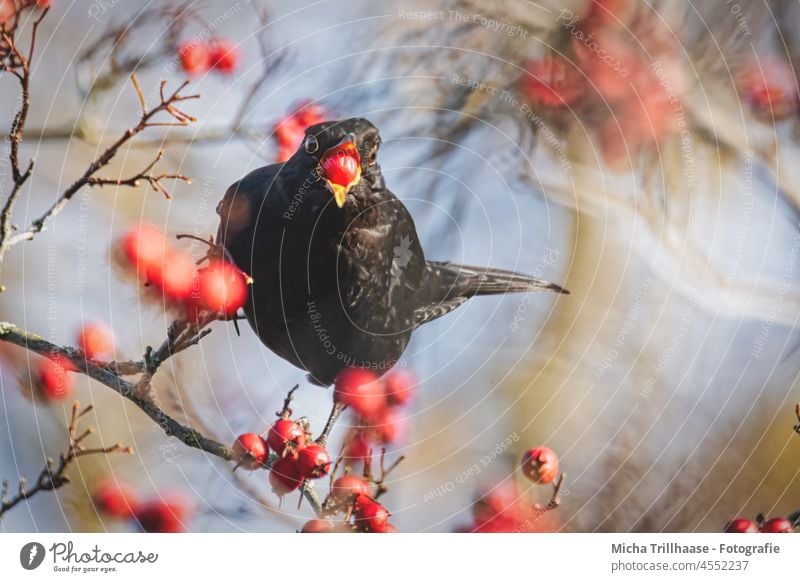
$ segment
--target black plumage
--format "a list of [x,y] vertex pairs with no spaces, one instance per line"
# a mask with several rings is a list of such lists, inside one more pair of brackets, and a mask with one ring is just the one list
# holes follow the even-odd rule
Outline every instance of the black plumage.
[[[377,129],[367,119],[355,118],[337,122],[326,122],[308,128],[303,146],[286,162],[257,169],[231,186],[217,208],[221,220],[217,240],[236,264],[254,279],[245,309],[249,324],[267,347],[296,366],[308,371],[312,382],[329,385],[343,367],[367,367],[382,373],[394,365],[403,353],[415,328],[448,313],[473,296],[545,290],[566,293],[560,286],[508,271],[479,268],[426,260],[410,212],[386,186],[375,157],[381,140]],[[356,145],[361,169],[358,181],[350,187],[339,208],[320,162],[324,154],[345,141]]]

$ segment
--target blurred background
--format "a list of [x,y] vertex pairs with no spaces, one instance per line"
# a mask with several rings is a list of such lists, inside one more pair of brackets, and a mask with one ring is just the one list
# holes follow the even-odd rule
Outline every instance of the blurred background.
[[[557,300],[545,294],[478,299],[417,332],[401,363],[418,378],[412,402],[403,411],[404,435],[387,449],[390,458],[407,457],[390,476],[386,501],[401,532],[447,532],[469,526],[479,493],[516,482],[518,496],[544,503],[550,490],[520,480],[516,466],[523,451],[542,444],[556,450],[566,476],[561,505],[536,527],[558,531],[718,531],[734,516],[787,515],[800,508],[800,437],[793,432],[798,388],[800,203],[798,84],[800,4],[790,1],[685,2],[681,1],[356,1],[54,1],[39,33],[23,157],[36,157],[37,169],[17,208],[17,222],[29,225],[118,135],[138,121],[139,101],[127,78],[134,69],[149,103],[163,78],[174,88],[187,77],[201,97],[184,108],[199,120],[186,128],[154,128],[120,152],[105,174],[123,178],[145,166],[163,148],[159,170],[190,175],[193,183],[170,185],[171,200],[150,188],[83,188],[44,233],[12,250],[4,260],[0,317],[64,346],[86,322],[103,322],[115,332],[117,359],[139,359],[146,345],[160,345],[172,315],[144,302],[139,289],[112,266],[110,247],[130,225],[146,220],[168,231],[205,237],[217,231],[216,205],[232,181],[294,149],[304,111],[331,118],[366,116],[382,130],[379,160],[389,186],[410,208],[429,258],[514,269],[564,284],[573,294]],[[312,513],[292,496],[280,506],[263,472],[231,474],[230,466],[164,435],[159,427],[111,390],[76,374],[78,400],[96,405],[91,418],[99,442],[131,444],[136,455],[89,457],[71,469],[72,484],[13,509],[0,522],[2,531],[121,531],[133,526],[101,517],[90,501],[93,485],[112,474],[144,496],[183,494],[195,508],[184,526],[191,531],[295,531]],[[164,409],[224,444],[243,432],[264,430],[296,382],[295,413],[321,429],[330,408],[330,391],[309,385],[302,373],[265,349],[248,327],[216,323],[211,335],[164,366],[154,382]],[[32,405],[29,391],[38,356],[1,344],[0,478],[38,475],[44,458],[62,451],[69,404]],[[209,68],[191,61],[191,47],[226,42],[231,63]],[[0,94],[8,128],[20,93],[14,80],[0,74]],[[0,175],[8,192],[7,140]],[[334,451],[346,430],[347,418],[334,430]]]

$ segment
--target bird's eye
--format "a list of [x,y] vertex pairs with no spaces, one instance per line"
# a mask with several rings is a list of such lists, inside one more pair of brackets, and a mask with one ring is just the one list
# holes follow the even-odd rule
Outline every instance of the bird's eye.
[[305,140],[304,144],[304,148],[307,154],[311,154],[316,153],[319,149],[319,144],[316,136],[312,135],[308,135]]

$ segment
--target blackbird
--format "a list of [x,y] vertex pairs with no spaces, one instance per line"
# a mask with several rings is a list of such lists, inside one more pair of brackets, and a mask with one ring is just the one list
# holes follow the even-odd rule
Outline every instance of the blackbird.
[[248,322],[264,344],[281,357],[309,373],[311,382],[329,386],[344,367],[364,367],[381,374],[397,363],[416,328],[449,313],[473,296],[536,291],[568,292],[563,287],[514,272],[426,260],[409,210],[386,186],[376,158],[381,139],[377,128],[364,117],[316,124],[306,130],[304,141],[289,160],[257,169],[230,186],[216,210],[221,217],[217,240],[228,257],[253,279],[245,311]]

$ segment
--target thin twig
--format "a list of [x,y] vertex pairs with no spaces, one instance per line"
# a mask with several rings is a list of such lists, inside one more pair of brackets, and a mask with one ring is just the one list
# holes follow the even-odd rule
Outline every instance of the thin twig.
[[39,474],[33,487],[28,487],[25,479],[20,479],[17,494],[12,498],[7,498],[8,481],[3,481],[2,493],[0,491],[0,519],[8,511],[23,501],[42,491],[51,491],[57,489],[70,482],[65,473],[69,466],[78,458],[91,455],[108,454],[114,452],[120,452],[133,453],[133,449],[117,443],[109,447],[86,448],[82,442],[94,432],[90,426],[82,434],[77,435],[77,421],[93,409],[91,405],[80,411],[79,402],[75,401],[72,408],[71,419],[67,429],[69,442],[67,451],[60,454],[57,464],[53,459],[47,459],[44,467]]
[[[69,186],[59,197],[57,201],[38,218],[34,220],[28,228],[6,239],[0,239],[0,260],[7,249],[23,241],[32,239],[36,234],[44,230],[45,224],[60,213],[66,205],[83,186],[92,185],[96,172],[108,165],[122,147],[138,134],[156,124],[151,120],[158,114],[165,113],[174,118],[179,125],[186,125],[196,119],[178,108],[176,104],[198,98],[199,94],[182,95],[181,91],[188,85],[188,81],[181,84],[171,95],[164,95],[164,88],[167,81],[162,81],[160,87],[161,100],[157,106],[150,110],[143,109],[140,120],[137,125],[127,131],[99,155],[88,167],[84,174]],[[162,175],[159,180],[167,177]],[[136,79],[134,74],[131,79]]]

